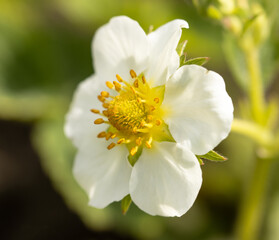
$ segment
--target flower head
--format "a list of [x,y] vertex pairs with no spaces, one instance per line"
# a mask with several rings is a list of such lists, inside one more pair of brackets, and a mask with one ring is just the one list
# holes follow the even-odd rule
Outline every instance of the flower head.
[[110,19],[109,23],[100,28],[95,35],[92,45],[95,74],[81,83],[76,92],[69,112],[66,119],[65,132],[68,137],[72,139],[78,150],[74,166],[74,174],[77,180],[87,193],[90,200],[89,204],[98,208],[103,208],[114,201],[118,201],[130,194],[133,201],[140,209],[152,215],[171,216],[181,216],[191,207],[199,191],[202,181],[201,169],[195,154],[200,155],[204,154],[211,150],[228,135],[233,117],[233,108],[231,100],[226,92],[224,82],[221,76],[200,66],[192,65],[179,66],[179,57],[176,50],[181,34],[182,28],[188,28],[188,24],[183,20],[176,20],[169,22],[150,34],[146,35],[137,22],[127,17],[121,16]]

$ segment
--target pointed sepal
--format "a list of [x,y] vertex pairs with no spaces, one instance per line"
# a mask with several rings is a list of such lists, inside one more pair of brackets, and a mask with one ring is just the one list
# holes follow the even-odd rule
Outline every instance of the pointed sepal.
[[206,154],[202,155],[199,155],[195,156],[199,159],[197,160],[201,159],[213,161],[218,162],[222,162],[227,160],[227,158],[223,156],[212,150],[210,151]]
[[132,202],[132,200],[129,194],[127,195],[122,199],[121,204],[121,210],[123,215],[125,215],[127,212]]

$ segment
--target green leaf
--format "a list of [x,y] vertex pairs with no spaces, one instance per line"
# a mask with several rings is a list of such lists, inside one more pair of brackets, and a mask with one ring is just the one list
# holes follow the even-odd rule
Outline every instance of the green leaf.
[[129,208],[132,202],[132,200],[129,194],[127,195],[122,199],[121,204],[121,210],[123,215],[125,215]]
[[190,59],[186,61],[181,65],[189,65],[193,64],[201,66],[208,62],[209,61],[209,57],[200,57],[196,58]]
[[213,161],[218,161],[216,162],[222,161],[226,161],[227,159],[227,158],[223,156],[212,150],[207,153],[208,154],[203,155],[199,155],[195,156],[199,159],[199,158],[202,159]]
[[186,40],[178,44],[177,48],[176,49],[177,52],[180,58],[184,53],[184,51],[186,47],[188,41]]

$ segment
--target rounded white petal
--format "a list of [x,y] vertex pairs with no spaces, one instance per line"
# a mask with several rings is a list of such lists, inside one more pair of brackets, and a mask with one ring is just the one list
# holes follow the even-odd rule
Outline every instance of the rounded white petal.
[[148,39],[150,46],[150,60],[147,73],[146,74],[147,78],[153,80],[155,85],[160,85],[165,84],[166,81],[174,72],[179,66],[179,57],[176,51],[176,49],[180,39],[182,31],[182,28],[189,28],[188,23],[184,20],[177,19],[167,23],[148,35]]
[[101,125],[95,125],[94,122],[95,119],[100,118],[100,116],[91,112],[90,109],[94,108],[97,109],[102,109],[101,103],[97,98],[101,91],[104,87],[101,80],[95,75],[88,78],[84,81],[80,83],[77,89],[74,94],[73,100],[71,104],[70,109],[66,116],[66,121],[64,131],[67,137],[71,139],[76,147],[80,147],[84,142],[89,141],[92,136],[96,137],[99,132],[104,131],[105,126]]
[[89,205],[99,208],[103,208],[105,207],[114,201],[119,201],[129,193],[129,181],[132,168],[127,159],[128,151],[125,146],[117,146],[109,151],[106,147],[109,144],[103,139],[98,139],[92,135],[92,141],[88,143],[88,147],[83,146],[78,152],[75,161],[73,171],[77,182],[82,186],[89,196]]
[[194,202],[201,187],[202,179],[201,169],[197,159],[192,152],[180,144],[169,142],[163,142],[159,143],[155,143],[151,150],[144,149],[142,154],[134,166],[132,172],[130,183],[130,190],[131,198],[138,207],[144,211],[152,215],[171,216],[181,216],[191,207]]
[[147,66],[149,54],[147,36],[143,30],[137,22],[125,16],[119,16],[111,19],[109,23],[98,29],[92,42],[93,58],[95,72],[107,81],[115,80],[115,75],[118,74],[124,79],[128,80],[130,70],[133,69],[139,75]]
[[169,80],[166,85],[165,95],[163,105],[170,110],[165,119],[165,120],[169,127],[171,134],[177,142],[183,142],[187,144],[191,151],[197,154],[204,154],[216,147],[224,138],[226,138],[230,130],[233,117],[233,107],[232,102],[226,91],[223,78],[218,74],[212,71],[209,71],[200,66],[194,65],[186,65],[177,70],[173,76]]

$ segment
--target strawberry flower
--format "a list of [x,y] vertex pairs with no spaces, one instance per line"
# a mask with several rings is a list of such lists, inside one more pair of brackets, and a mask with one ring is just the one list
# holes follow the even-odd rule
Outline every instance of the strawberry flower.
[[188,23],[183,20],[174,20],[146,35],[137,22],[125,16],[111,18],[109,23],[101,27],[96,33],[92,43],[92,50],[95,73],[80,84],[74,95],[74,98],[66,118],[65,133],[71,139],[78,150],[75,161],[73,170],[75,178],[89,196],[89,204],[97,208],[103,208],[115,201],[119,201],[129,194],[133,202],[142,210],[152,215],[171,216],[181,216],[191,207],[195,200],[202,184],[202,174],[200,165],[195,155],[205,154],[214,148],[228,135],[233,117],[233,107],[232,102],[225,89],[225,85],[222,77],[216,73],[196,65],[187,65],[179,67],[180,62],[176,49],[181,36],[182,28],[188,28]]

